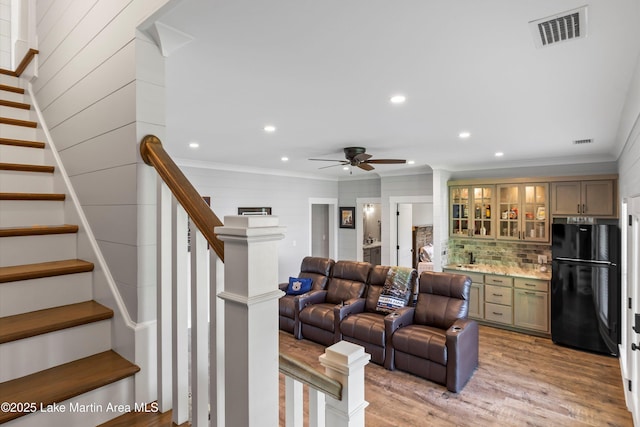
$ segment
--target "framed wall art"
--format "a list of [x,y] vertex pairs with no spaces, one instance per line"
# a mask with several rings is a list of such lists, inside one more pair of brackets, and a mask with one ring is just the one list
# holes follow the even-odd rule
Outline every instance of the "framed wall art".
[[339,213],[340,215],[339,220],[340,228],[346,228],[355,229],[355,207],[339,207]]

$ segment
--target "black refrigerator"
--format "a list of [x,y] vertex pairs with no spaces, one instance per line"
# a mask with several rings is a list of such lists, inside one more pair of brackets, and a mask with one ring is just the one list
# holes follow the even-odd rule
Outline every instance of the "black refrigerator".
[[551,333],[553,342],[584,350],[617,356],[620,339],[620,275],[619,268],[620,246],[620,233],[617,225],[593,224],[552,224],[552,233]]

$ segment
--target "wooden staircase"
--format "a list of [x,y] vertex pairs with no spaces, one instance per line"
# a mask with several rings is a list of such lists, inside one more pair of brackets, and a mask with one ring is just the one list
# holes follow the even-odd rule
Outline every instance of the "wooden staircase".
[[66,194],[54,192],[54,167],[46,164],[45,144],[39,141],[42,134],[19,78],[0,75],[0,402],[9,402],[9,406],[0,407],[0,423],[12,426],[94,426],[116,418],[124,412],[114,405],[134,405],[133,375],[140,369],[113,351],[111,343],[113,311],[93,300],[93,264],[77,258],[77,235],[79,226],[65,223]]

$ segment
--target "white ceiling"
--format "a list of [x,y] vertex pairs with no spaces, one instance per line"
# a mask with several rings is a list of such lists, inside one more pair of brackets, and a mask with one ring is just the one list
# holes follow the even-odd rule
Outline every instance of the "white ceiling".
[[[159,19],[162,23],[193,37],[192,41],[170,53],[166,59],[167,110],[167,132],[164,144],[172,156],[183,161],[208,162],[241,170],[266,170],[333,178],[350,176],[340,167],[317,169],[332,163],[312,162],[308,158],[344,159],[343,147],[362,146],[375,158],[401,158],[415,161],[415,165],[377,165],[374,172],[353,171],[353,177],[443,168],[451,170],[467,170],[616,160],[622,147],[615,135],[640,48],[640,0],[322,0],[183,0]],[[588,4],[588,37],[537,49],[528,22]],[[404,105],[392,105],[388,99],[399,92],[408,97]],[[592,138],[594,143],[575,145],[573,140]],[[269,135],[262,128],[269,123],[278,129]],[[457,136],[462,130],[472,133],[466,141]],[[195,150],[187,146],[195,140],[201,145]],[[493,156],[498,150],[505,153],[500,159]]]

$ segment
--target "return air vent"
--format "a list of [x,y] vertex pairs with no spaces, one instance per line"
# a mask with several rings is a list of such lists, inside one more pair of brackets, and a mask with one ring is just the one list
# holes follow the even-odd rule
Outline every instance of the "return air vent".
[[545,47],[567,41],[586,37],[587,33],[587,5],[583,7],[565,12],[552,16],[529,22],[529,25],[537,48]]
[[573,143],[575,145],[588,144],[593,143],[593,139],[582,139],[580,140],[574,140]]

